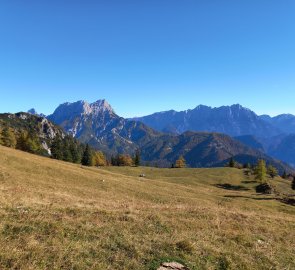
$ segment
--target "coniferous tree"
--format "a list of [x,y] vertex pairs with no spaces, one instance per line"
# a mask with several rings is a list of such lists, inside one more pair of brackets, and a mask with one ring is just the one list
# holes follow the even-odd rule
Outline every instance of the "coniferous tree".
[[118,155],[117,160],[118,167],[119,166],[132,166],[133,164],[133,160],[129,155],[125,155],[122,154]]
[[139,149],[137,149],[135,155],[134,160],[134,164],[136,167],[140,166],[141,156],[140,158],[140,153]]
[[257,165],[255,169],[255,172],[256,180],[258,180],[262,183],[265,183],[266,179],[266,175],[267,171],[266,164],[264,160],[259,160]]
[[67,162],[73,162],[72,154],[71,152],[70,141],[69,137],[65,137],[63,141],[63,160]]
[[175,164],[175,168],[185,168],[186,166],[186,161],[183,156],[181,156],[177,159],[179,160],[176,160]]
[[17,141],[16,148],[22,151],[26,151],[28,150],[27,147],[27,141],[28,133],[25,131],[21,132],[21,133],[17,139]]
[[107,161],[105,155],[100,151],[96,151],[93,155],[93,165],[98,167],[107,166]]
[[276,177],[278,175],[278,171],[277,170],[274,166],[270,165],[269,165],[267,169],[267,175],[268,173],[271,177],[272,178]]
[[229,162],[229,167],[234,168],[235,166],[235,162],[233,158],[234,157],[232,157]]
[[51,147],[51,154],[52,158],[59,160],[62,160],[63,158],[63,157],[62,140],[60,136],[56,136],[53,141]]
[[117,161],[116,156],[115,158],[112,154],[111,159],[111,165],[113,166],[117,166]]
[[27,151],[34,154],[40,154],[41,152],[42,147],[40,143],[40,140],[35,132],[31,131],[28,133],[27,142]]
[[2,142],[4,146],[8,147],[15,148],[17,143],[15,134],[14,133],[12,129],[7,126],[5,126],[2,131],[1,133],[2,137]]
[[24,151],[35,154],[43,154],[45,151],[42,147],[39,139],[36,133],[32,132],[22,131],[20,135],[18,136],[17,141],[16,148],[22,151]]
[[70,150],[72,158],[72,162],[75,163],[81,163],[81,152],[79,147],[76,141],[72,141],[70,145]]
[[249,163],[245,163],[243,167],[245,168],[243,169],[251,169],[251,164]]
[[87,144],[85,148],[85,150],[83,154],[82,161],[82,165],[87,166],[92,166],[92,153],[89,145]]
[[292,181],[292,185],[291,186],[294,191],[295,189],[295,176],[294,176]]
[[2,134],[2,130],[0,128],[0,145],[3,145]]
[[287,173],[285,172],[287,171],[284,171],[282,177],[283,179],[287,179],[288,177]]

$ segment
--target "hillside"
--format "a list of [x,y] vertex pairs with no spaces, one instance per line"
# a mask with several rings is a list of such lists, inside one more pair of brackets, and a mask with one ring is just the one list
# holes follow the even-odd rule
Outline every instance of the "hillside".
[[52,142],[56,136],[66,136],[63,130],[46,119],[46,118],[28,113],[21,112],[14,114],[6,113],[4,114],[0,114],[0,129],[7,126],[13,129],[17,135],[26,132],[30,134],[34,134],[37,138],[38,142],[42,147],[45,155],[50,153],[50,149]]
[[239,141],[234,139],[227,135],[217,133],[195,132],[186,132],[178,136],[170,135],[162,135],[148,142],[142,147],[140,148],[143,158],[155,165],[162,167],[169,167],[182,155],[186,160],[188,166],[193,168],[212,167],[223,166],[233,157],[238,162],[242,164],[248,163],[252,164],[256,164],[259,159],[264,159],[269,164],[271,164],[277,168],[281,174],[285,171],[292,173],[295,170],[286,164],[268,156],[262,152],[246,145]]
[[[295,207],[278,202],[271,196],[256,195],[254,191],[255,184],[252,178],[244,175],[242,170],[224,168],[220,169],[166,169],[144,168],[121,168],[113,167],[101,169],[83,167],[21,152],[0,146],[0,269],[126,269],[131,270],[156,269],[159,263],[169,259],[183,262],[191,269],[295,269],[294,249],[295,241]],[[281,192],[292,193],[289,181],[276,179],[272,181]],[[142,179],[137,176],[141,173],[146,173],[146,178]]]

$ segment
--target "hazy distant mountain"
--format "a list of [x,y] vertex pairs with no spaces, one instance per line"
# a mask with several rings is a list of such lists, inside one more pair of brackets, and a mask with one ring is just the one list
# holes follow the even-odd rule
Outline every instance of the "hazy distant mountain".
[[33,108],[31,108],[31,109],[26,112],[33,115],[38,115],[37,111]]
[[260,151],[264,152],[268,155],[287,163],[295,168],[295,134],[281,134],[276,136],[267,138],[255,138],[254,136],[248,135],[238,137],[234,137],[244,144]]
[[242,136],[234,137],[234,139],[235,139],[250,147],[263,152],[265,151],[265,149],[263,145],[258,139],[251,135],[246,135]]
[[268,122],[276,128],[282,131],[283,133],[290,134],[294,133],[295,135],[295,116],[291,114],[283,114],[275,117],[271,117],[267,115],[264,115],[260,116],[261,119]]
[[278,138],[278,140],[269,147],[268,153],[273,156],[295,167],[295,134],[291,134]]
[[41,113],[42,114],[37,113],[37,111],[33,108],[29,110],[28,109],[27,113],[33,115],[42,117],[46,117],[46,115],[45,115]]
[[253,135],[257,137],[274,136],[280,134],[280,130],[254,113],[254,112],[237,104],[238,105],[226,106],[216,108],[200,105],[194,109],[180,112],[173,111],[169,111],[157,113],[147,116],[136,118],[132,120],[140,121],[149,126],[159,131],[172,133],[176,134],[180,134],[186,131],[218,132],[234,136]]

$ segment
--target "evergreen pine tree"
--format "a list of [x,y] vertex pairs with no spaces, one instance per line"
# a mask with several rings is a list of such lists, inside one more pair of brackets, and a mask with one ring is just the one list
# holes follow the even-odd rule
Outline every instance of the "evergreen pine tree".
[[267,169],[267,172],[271,177],[272,178],[276,177],[278,175],[278,171],[277,170],[274,166],[270,165],[269,165]]
[[0,145],[3,145],[2,134],[2,130],[0,128]]
[[41,143],[40,145],[40,140],[35,132],[31,131],[28,135],[27,142],[28,152],[35,154],[40,153],[42,148]]
[[17,139],[17,141],[16,148],[22,151],[28,151],[27,146],[27,139],[28,135],[27,132],[24,131],[22,132],[21,133]]
[[291,186],[294,191],[295,189],[295,177],[294,175],[292,182],[292,186]]
[[67,162],[73,162],[72,154],[71,150],[70,139],[69,137],[65,137],[63,141],[63,160]]
[[70,150],[72,158],[72,162],[77,163],[81,163],[81,154],[80,150],[78,146],[78,143],[74,140],[73,140],[70,145]]
[[113,166],[117,166],[116,161],[116,159],[112,154],[111,159],[111,165]]
[[82,161],[82,165],[87,166],[92,166],[92,155],[91,150],[89,145],[87,143],[85,150],[83,154]]
[[140,166],[140,160],[141,160],[139,148],[138,150],[137,148],[134,159],[134,164],[136,167]]
[[1,132],[3,145],[7,147],[15,148],[17,143],[16,137],[12,129],[7,126],[5,126]]
[[232,157],[229,162],[229,167],[234,168],[235,166],[235,162],[233,158],[234,157]]
[[243,169],[251,169],[251,164],[249,163],[245,163],[243,167],[245,168]]
[[267,174],[266,164],[264,160],[259,160],[257,165],[255,169],[255,172],[256,180],[258,180],[262,183],[264,183],[266,180],[266,172]]
[[53,141],[51,147],[51,154],[52,158],[59,160],[62,160],[63,158],[62,141],[62,139],[58,136],[56,136]]
[[285,172],[287,171],[284,171],[282,177],[283,179],[287,179],[288,177],[287,173]]

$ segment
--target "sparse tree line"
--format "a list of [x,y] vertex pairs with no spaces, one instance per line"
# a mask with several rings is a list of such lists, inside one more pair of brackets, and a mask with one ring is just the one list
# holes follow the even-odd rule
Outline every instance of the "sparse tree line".
[[46,155],[47,151],[43,148],[38,137],[36,133],[32,131],[27,131],[17,132],[13,129],[6,125],[0,131],[0,144],[4,146],[17,149],[31,153],[36,154],[42,155]]
[[268,179],[270,178],[273,179],[278,176],[279,176],[284,179],[292,179],[292,183],[291,186],[294,191],[295,189],[295,176],[287,173],[285,170],[282,175],[279,175],[277,168],[270,164],[269,163],[268,167],[264,159],[258,160],[257,164],[253,165],[249,163],[242,165],[238,163],[232,158],[231,158],[226,166],[234,168],[243,169],[247,169],[247,174],[248,174],[252,173],[255,177],[256,180],[262,185],[268,185],[269,183]]
[[[48,145],[50,152],[46,151],[42,145],[37,133],[33,131],[22,131],[20,132],[6,125],[0,130],[0,145],[20,150],[34,154],[45,156],[50,156],[51,158],[68,162],[80,164],[87,166],[141,166],[141,155],[139,149],[135,150],[134,157],[126,154],[119,154],[111,157],[109,161],[103,152],[95,150],[88,145],[83,144],[74,138],[68,135],[64,136],[57,135],[52,141],[51,145]],[[186,168],[186,162],[182,155],[172,164],[172,168]]]
[[31,130],[29,131],[23,131],[19,132],[5,124],[0,131],[0,145],[43,156],[51,156],[51,158],[68,162],[80,164],[87,166],[139,166],[141,161],[139,149],[135,151],[134,157],[129,157],[131,156],[121,154],[108,160],[103,152],[95,150],[88,145],[83,144],[74,138],[68,135],[64,136],[57,135],[52,141],[51,145],[48,145],[50,152],[46,151],[42,145],[37,133]]
[[[140,166],[141,162],[141,158],[139,149],[136,150],[134,156],[123,154],[112,156],[109,161],[103,152],[95,150],[88,145],[83,144],[74,138],[68,135],[64,136],[56,136],[50,146],[51,155],[44,149],[36,132],[32,131],[24,131],[18,132],[14,129],[6,125],[4,125],[0,131],[0,145],[20,150],[34,154],[49,156],[54,159],[80,164],[87,166]],[[238,163],[232,158],[231,158],[226,166],[234,168],[246,169],[248,174],[252,173],[261,184],[267,183],[267,175],[272,179],[279,175],[278,171],[274,166],[270,165],[267,166],[265,160],[259,160],[256,165],[251,165],[249,162],[243,165]],[[185,168],[187,167],[185,158],[181,155],[171,166],[171,168]],[[280,176],[285,179],[290,179],[292,176],[292,189],[295,190],[295,176],[289,175],[285,172]]]

